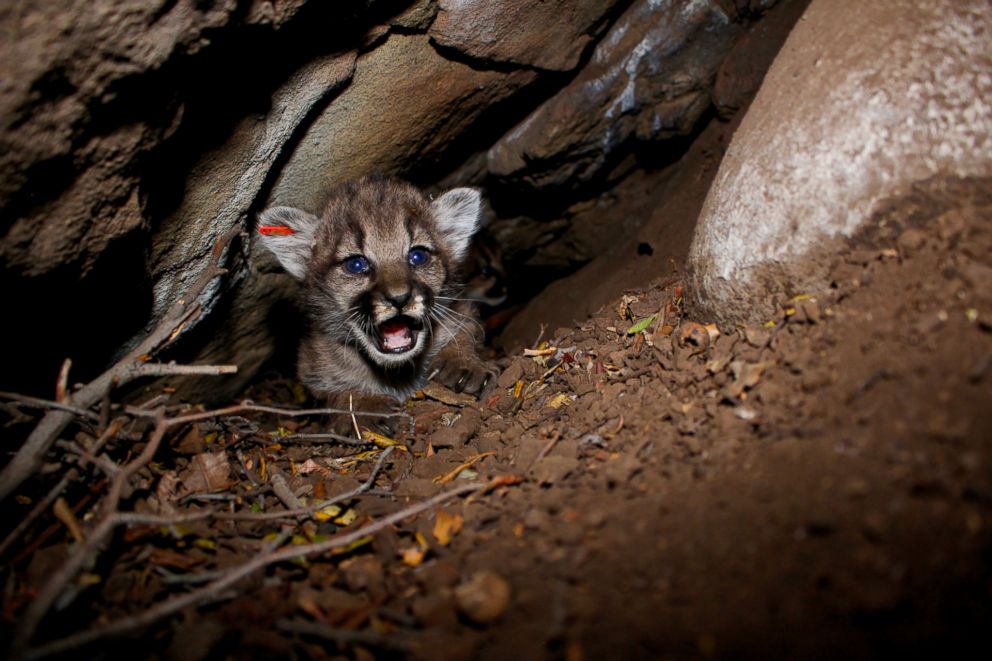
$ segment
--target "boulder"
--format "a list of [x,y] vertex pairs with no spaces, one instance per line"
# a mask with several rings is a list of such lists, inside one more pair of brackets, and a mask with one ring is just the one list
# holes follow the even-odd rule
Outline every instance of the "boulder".
[[71,264],[87,272],[109,245],[147,225],[138,195],[139,179],[134,162],[171,134],[181,121],[182,109],[170,87],[161,80],[164,71],[181,59],[195,55],[210,45],[210,33],[236,24],[282,24],[296,12],[305,0],[280,3],[277,10],[270,2],[254,1],[242,15],[236,2],[199,3],[188,0],[170,3],[151,3],[141,0],[96,0],[92,2],[33,2],[0,9],[5,38],[0,41],[3,74],[0,78],[0,236],[0,258],[7,267],[29,276],[37,276]]
[[475,69],[439,56],[424,35],[392,34],[385,42],[359,59],[353,83],[315,119],[281,171],[270,197],[270,204],[294,206],[316,211],[329,190],[348,180],[373,172],[399,174],[416,169],[428,172],[441,156],[469,132],[480,115],[536,79],[537,73],[527,70],[505,73]]
[[939,176],[986,176],[992,173],[992,62],[988,35],[992,33],[992,12],[983,0],[918,0],[902,3],[866,3],[855,0],[813,0],[774,62],[728,150],[703,207],[690,253],[691,288],[700,314],[728,323],[760,322],[772,315],[769,293],[780,292],[786,297],[826,287],[827,264],[838,242],[854,236],[881,200],[906,192],[914,182]]
[[246,220],[249,209],[262,203],[258,197],[276,161],[292,143],[291,138],[317,104],[323,101],[350,81],[355,68],[355,52],[319,57],[295,73],[273,96],[269,113],[243,119],[223,145],[204,154],[192,168],[181,204],[160,226],[154,238],[148,272],[154,284],[153,317],[157,317],[192,284],[207,259],[214,242],[232,227]]
[[[149,210],[149,183],[172,175],[177,169],[154,167],[164,145],[174,146],[192,116],[190,100],[218,86],[212,76],[238,42],[230,37],[251,32],[254,43],[271,44],[306,4],[306,0],[201,3],[190,0],[152,3],[138,0],[7,3],[0,10],[0,198],[0,288],[9,293],[8,307],[19,320],[0,329],[0,344],[19,349],[6,355],[0,375],[3,387],[50,395],[51,381],[65,357],[73,357],[73,379],[85,380],[97,374],[126,339],[148,322],[151,286],[145,268],[149,237],[161,217]],[[201,104],[214,117],[239,117],[243,109],[233,104]],[[175,207],[182,189],[173,192],[168,204]]]
[[539,3],[528,0],[506,0],[500,3],[489,0],[440,0],[438,15],[429,33],[437,44],[457,51],[467,57],[485,62],[494,62],[559,71],[573,70],[578,64],[581,56],[606,25],[608,14],[620,0],[545,0]]
[[580,187],[602,173],[631,140],[662,140],[690,133],[703,112],[710,106],[710,94],[715,74],[741,28],[736,11],[729,14],[723,3],[713,0],[676,0],[669,2],[638,0],[620,17],[597,46],[590,61],[570,84],[541,106],[497,142],[488,152],[489,172],[503,180],[541,188],[551,186]]

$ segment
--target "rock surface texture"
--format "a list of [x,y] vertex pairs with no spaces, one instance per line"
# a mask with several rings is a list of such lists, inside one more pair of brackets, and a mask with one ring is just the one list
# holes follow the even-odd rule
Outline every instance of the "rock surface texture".
[[353,82],[311,125],[281,172],[271,196],[271,203],[317,210],[328,191],[349,180],[371,172],[403,173],[418,167],[430,167],[434,160],[471,128],[482,112],[536,79],[533,72],[524,70],[507,73],[475,69],[439,56],[424,35],[395,35],[359,60]]
[[[731,112],[757,83],[741,63],[748,36],[781,6],[801,6],[804,0],[718,2],[714,0],[500,1],[404,0],[158,2],[56,2],[51,0],[0,8],[0,282],[20,320],[0,330],[0,343],[21,348],[5,358],[0,387],[46,395],[63,359],[72,357],[74,380],[93,378],[121,349],[132,345],[199,274],[217,237],[237,226],[247,231],[228,256],[228,275],[203,295],[201,313],[184,327],[183,340],[166,359],[239,364],[239,378],[210,382],[198,397],[236,392],[274,352],[273,329],[290,321],[294,285],[251,246],[255,212],[270,204],[288,204],[316,211],[330,188],[372,171],[404,176],[427,188],[476,184],[490,193],[493,233],[505,239],[509,268],[523,297],[602,253],[608,244],[632,233],[650,212],[643,197],[638,217],[619,217],[628,207],[597,199],[633,169],[632,154],[647,144],[674,163],[687,146],[671,140],[698,132],[708,117]],[[55,344],[47,331],[69,327]],[[560,191],[553,200],[540,197],[546,187]]]
[[703,313],[728,323],[761,320],[771,312],[761,299],[774,290],[789,296],[826,287],[829,261],[837,241],[855,234],[880,200],[906,192],[913,182],[938,176],[992,175],[992,51],[992,15],[986,2],[922,1],[901,4],[814,0],[778,55],[728,151],[703,208],[690,254],[694,290]]
[[428,33],[437,44],[453,49],[472,59],[563,71],[575,68],[587,45],[591,43],[606,24],[606,16],[620,0],[565,0],[493,2],[489,0],[439,0],[439,15]]
[[538,188],[551,185],[572,187],[583,186],[616,160],[617,152],[631,140],[659,140],[689,134],[711,103],[710,95],[715,73],[740,30],[737,13],[729,13],[724,3],[708,0],[687,3],[639,0],[622,15],[594,51],[591,61],[573,81],[531,114],[488,151],[489,172],[503,179],[523,182]]

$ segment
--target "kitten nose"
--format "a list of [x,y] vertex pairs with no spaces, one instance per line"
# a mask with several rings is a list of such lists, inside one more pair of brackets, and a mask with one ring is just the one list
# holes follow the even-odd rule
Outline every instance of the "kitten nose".
[[407,290],[401,293],[388,293],[384,295],[384,298],[394,306],[398,310],[402,311],[403,307],[409,302],[412,296],[412,290]]

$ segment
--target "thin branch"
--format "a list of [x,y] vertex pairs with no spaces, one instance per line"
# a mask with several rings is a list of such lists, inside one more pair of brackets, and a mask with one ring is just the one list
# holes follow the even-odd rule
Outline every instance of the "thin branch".
[[377,477],[394,448],[390,446],[381,454],[366,481],[357,487],[349,491],[307,507],[284,511],[258,513],[250,512],[217,512],[214,517],[225,520],[248,521],[259,521],[292,517],[307,516],[338,503],[350,500],[371,490]]
[[67,450],[70,454],[75,455],[79,464],[82,465],[89,463],[100,469],[108,478],[112,479],[120,469],[115,463],[105,457],[96,456],[75,442],[56,440],[56,446]]
[[[152,331],[120,361],[68,398],[66,404],[85,410],[97,403],[113,388],[128,382],[141,375],[139,369],[145,357],[156,353],[172,342],[189,319],[190,307],[198,307],[197,300],[211,282],[226,271],[218,265],[226,248],[240,229],[236,227],[228,231],[215,243],[207,265],[185,295],[177,300],[162,317]],[[44,416],[12,459],[0,473],[0,501],[4,500],[40,467],[47,452],[56,438],[72,419],[73,413],[62,410],[51,410]]]
[[171,362],[169,363],[144,363],[134,369],[135,376],[158,376],[181,375],[215,375],[234,374],[238,372],[238,365],[182,365]]
[[[51,576],[27,608],[20,622],[12,647],[13,652],[25,648],[45,615],[63,590],[90,558],[100,544],[120,525],[173,525],[211,518],[234,520],[263,520],[308,515],[334,504],[354,497],[370,489],[393,447],[383,452],[366,481],[357,488],[333,498],[311,506],[270,513],[231,513],[207,511],[175,516],[165,516],[118,512],[117,508],[122,490],[131,476],[151,460],[158,448],[171,421],[161,416],[152,435],[139,456],[116,473],[101,509],[103,513],[100,520],[85,540]],[[160,408],[159,415],[164,416]]]
[[56,484],[42,500],[38,502],[35,506],[14,529],[8,535],[0,545],[0,557],[9,548],[38,517],[48,509],[51,505],[61,494],[68,484],[78,477],[78,471],[74,468],[68,470],[61,480]]
[[265,440],[257,439],[253,439],[259,443],[269,443],[308,442],[319,443],[329,441],[345,445],[356,446],[366,446],[375,444],[372,441],[360,440],[338,434],[328,432],[326,433],[297,433],[274,437]]
[[[256,404],[246,399],[239,404],[213,410],[186,414],[170,418],[165,422],[170,426],[174,426],[217,417],[225,417],[250,412],[269,413],[289,417],[298,417],[341,414],[350,415],[352,411],[332,408],[296,409],[285,408]],[[361,415],[371,417],[402,417],[411,418],[410,414],[405,412],[370,412],[357,412]],[[136,415],[148,417],[153,417],[155,413],[131,407],[126,407],[126,412]]]
[[0,398],[10,400],[31,408],[56,410],[71,413],[77,416],[86,418],[95,422],[99,422],[100,416],[94,412],[72,405],[54,401],[3,391],[0,394]]
[[269,481],[276,496],[288,510],[293,511],[304,508],[303,502],[299,499],[290,487],[284,474],[278,468],[274,463],[269,468]]
[[[66,486],[78,476],[78,471],[73,467],[66,474],[52,489],[8,535],[0,545],[0,557],[23,532],[59,497]],[[90,449],[91,453],[99,452],[109,439],[117,435],[126,420],[123,416],[114,420],[103,432]]]
[[302,545],[295,545],[260,554],[251,560],[229,570],[226,575],[202,587],[184,594],[175,596],[133,616],[126,617],[31,649],[18,648],[23,658],[32,660],[66,652],[102,639],[120,635],[148,625],[190,606],[216,600],[229,588],[259,570],[277,563],[319,555],[350,544],[375,534],[403,520],[431,509],[449,500],[468,493],[484,491],[489,484],[474,483],[461,486],[405,508],[363,526],[351,532],[339,534],[320,542]]
[[161,442],[167,428],[163,412],[159,409],[159,421],[140,455],[118,471],[110,485],[107,495],[102,505],[100,518],[84,543],[80,544],[52,574],[25,610],[11,644],[13,656],[18,656],[18,651],[26,649],[38,626],[66,585],[71,581],[118,524],[117,508],[123,489],[133,475],[150,461]]
[[207,519],[254,522],[309,516],[330,506],[350,500],[362,494],[370,492],[387,459],[395,448],[391,447],[381,453],[368,478],[356,488],[306,507],[270,512],[238,512],[208,511],[170,516],[151,515],[132,513],[117,513],[117,522],[124,525],[173,525]]

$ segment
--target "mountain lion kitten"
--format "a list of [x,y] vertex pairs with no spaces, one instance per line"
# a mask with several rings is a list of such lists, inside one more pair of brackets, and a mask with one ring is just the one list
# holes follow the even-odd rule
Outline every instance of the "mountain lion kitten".
[[[456,187],[432,201],[412,185],[392,178],[368,177],[346,184],[332,194],[319,216],[291,207],[273,207],[260,214],[261,242],[275,255],[285,270],[301,281],[311,325],[300,346],[298,365],[300,379],[315,394],[328,396],[330,405],[347,409],[351,394],[355,411],[391,411],[432,377],[455,390],[479,394],[497,371],[476,354],[482,330],[472,314],[471,303],[462,298],[458,275],[478,225],[481,199],[478,190]],[[347,428],[348,420],[334,427]]]

